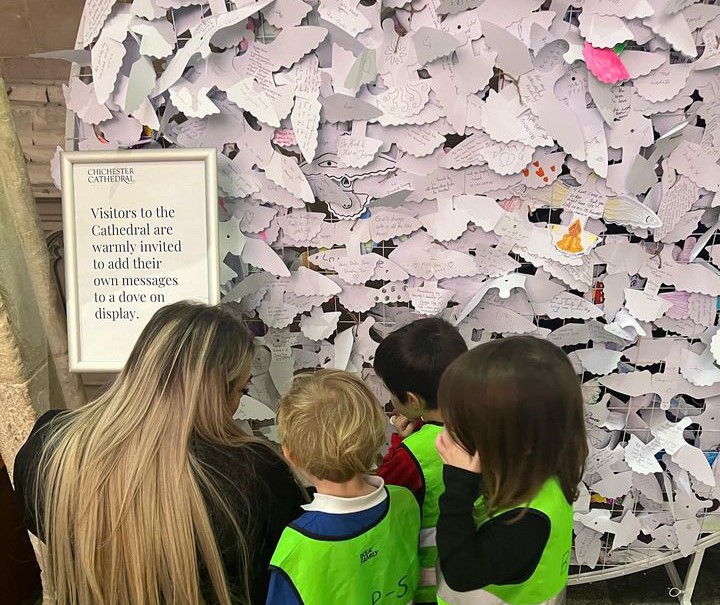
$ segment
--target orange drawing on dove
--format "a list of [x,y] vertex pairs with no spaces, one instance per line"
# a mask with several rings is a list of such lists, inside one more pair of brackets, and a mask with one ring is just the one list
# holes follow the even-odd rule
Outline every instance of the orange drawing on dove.
[[580,234],[581,236],[582,228],[579,219],[575,219],[570,225],[566,234],[560,239],[556,245],[557,248],[565,252],[573,254],[585,251],[584,250],[582,244]]

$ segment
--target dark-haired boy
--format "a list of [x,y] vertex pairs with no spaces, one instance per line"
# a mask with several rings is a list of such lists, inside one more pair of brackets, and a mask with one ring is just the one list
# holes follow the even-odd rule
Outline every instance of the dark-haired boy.
[[443,489],[442,475],[443,465],[435,446],[435,439],[442,429],[443,419],[437,404],[437,390],[443,372],[454,360],[468,350],[465,342],[454,326],[439,318],[425,318],[413,322],[391,333],[380,343],[375,354],[374,369],[391,393],[393,407],[398,414],[393,418],[398,434],[393,436],[391,447],[377,472],[387,483],[408,488],[416,495],[422,510],[422,521],[420,539],[420,556],[421,574],[419,586],[415,594],[415,604],[436,604],[436,589],[435,566],[437,558],[435,528],[439,512],[438,501]]

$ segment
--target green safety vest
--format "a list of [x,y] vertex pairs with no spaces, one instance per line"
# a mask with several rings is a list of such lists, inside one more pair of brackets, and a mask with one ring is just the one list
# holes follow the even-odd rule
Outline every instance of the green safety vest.
[[284,530],[269,566],[279,571],[291,581],[303,605],[326,605],[337,603],[344,605],[406,605],[412,603],[419,576],[417,536],[420,530],[420,517],[417,503],[410,490],[395,486],[386,486],[389,496],[388,511],[376,525],[360,534],[346,539],[336,539],[332,537],[319,537],[291,525]]
[[[551,527],[548,542],[537,566],[530,578],[518,584],[498,585],[488,585],[482,589],[466,592],[453,591],[446,583],[440,573],[438,585],[438,605],[530,605],[536,605],[550,601],[562,593],[567,583],[572,542],[573,522],[573,514],[572,507],[567,501],[557,478],[553,477],[546,481],[542,488],[526,507],[543,512],[550,519]],[[481,498],[476,504],[476,524],[478,528],[489,519],[508,511],[498,511],[489,517],[485,514]]]
[[418,431],[410,435],[403,440],[403,445],[415,460],[419,468],[422,477],[424,488],[424,496],[422,504],[420,540],[420,576],[419,587],[415,594],[415,602],[420,603],[428,603],[435,602],[437,590],[436,565],[437,560],[436,527],[439,514],[439,499],[444,490],[443,481],[443,463],[436,448],[435,441],[437,436],[443,430],[443,426],[432,424],[424,424]]

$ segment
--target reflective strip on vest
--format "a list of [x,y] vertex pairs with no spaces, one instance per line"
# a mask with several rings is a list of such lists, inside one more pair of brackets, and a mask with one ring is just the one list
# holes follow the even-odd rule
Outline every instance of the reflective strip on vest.
[[[440,573],[439,578],[437,596],[437,601],[438,605],[509,605],[497,596],[483,589],[465,592],[460,592],[452,590],[445,582]],[[564,597],[565,589],[557,595],[537,605],[563,605],[565,601]]]
[[437,531],[435,527],[420,530],[420,539],[419,544],[420,548],[436,547],[437,543],[436,544]]
[[437,582],[437,577],[435,568],[421,568],[420,573],[419,587],[425,587],[430,586],[435,587]]
[[[437,560],[436,543],[437,530],[434,527],[421,530],[419,543],[421,564],[419,585],[419,589],[416,595],[416,602],[421,598],[426,600],[434,598],[434,592],[437,582],[435,565]],[[432,593],[426,589],[432,588]]]
[[442,480],[443,464],[435,445],[435,440],[442,430],[442,426],[431,424],[424,424],[420,430],[403,439],[403,446],[417,462],[424,483],[424,498],[422,508],[422,528],[426,529],[435,528],[439,512],[439,498],[444,490]]
[[438,572],[439,582],[438,580],[437,599],[438,605],[506,605],[503,601],[496,596],[486,591],[481,589],[465,592],[455,591],[449,587],[442,576],[441,572]]
[[418,589],[415,595],[415,601],[421,603],[434,602],[436,598],[436,587],[437,581],[435,569],[437,558],[436,533],[436,525],[439,513],[439,498],[444,490],[442,479],[443,464],[436,449],[435,442],[437,436],[442,430],[442,426],[434,424],[424,424],[420,430],[403,439],[403,445],[417,463],[423,480],[424,492],[419,549],[420,553],[421,576]]

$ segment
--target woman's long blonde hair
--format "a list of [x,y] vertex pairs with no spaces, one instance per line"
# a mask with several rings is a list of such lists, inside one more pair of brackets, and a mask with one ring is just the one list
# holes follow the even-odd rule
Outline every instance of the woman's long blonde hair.
[[[59,428],[50,435],[39,469],[36,494],[42,521],[41,532],[47,544],[46,573],[49,591],[59,605],[196,605],[209,599],[224,605],[231,604],[230,590],[203,494],[215,498],[232,522],[232,515],[190,446],[195,437],[227,445],[242,445],[252,441],[233,422],[227,401],[239,378],[248,374],[253,352],[252,337],[239,319],[222,307],[180,302],[160,309],[143,330],[125,366],[109,390],[88,405],[63,416]],[[199,567],[206,569],[215,595],[201,594]],[[248,561],[242,533],[235,522],[242,559]],[[242,598],[249,603],[246,565]]]

